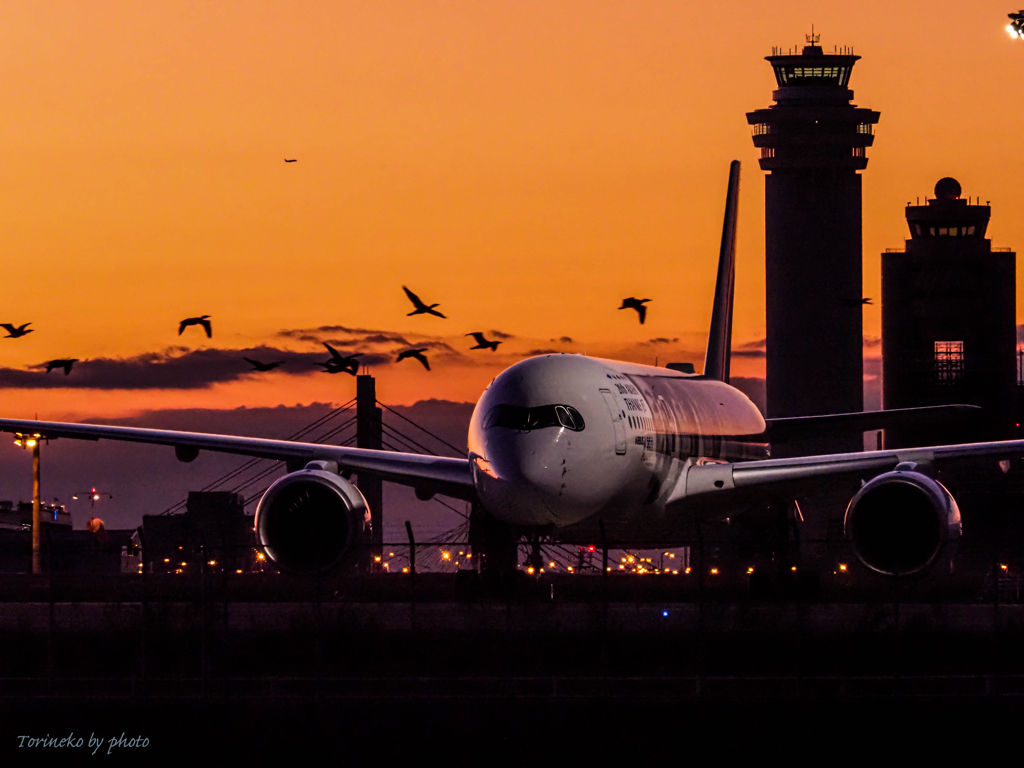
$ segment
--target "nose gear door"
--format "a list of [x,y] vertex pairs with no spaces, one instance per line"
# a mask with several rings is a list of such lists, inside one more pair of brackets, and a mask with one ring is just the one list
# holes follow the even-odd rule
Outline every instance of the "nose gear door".
[[601,388],[600,391],[607,405],[612,421],[616,444],[615,449],[616,455],[624,455],[626,452],[626,439],[624,426],[622,422],[623,414],[621,407],[615,394],[609,390]]

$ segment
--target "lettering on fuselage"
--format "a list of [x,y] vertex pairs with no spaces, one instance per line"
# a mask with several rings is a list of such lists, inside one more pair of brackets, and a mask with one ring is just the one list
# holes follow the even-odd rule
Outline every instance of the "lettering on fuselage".
[[[717,401],[720,394],[711,396],[697,388],[702,385],[680,377],[628,375],[629,383],[616,385],[620,390],[625,412],[625,422],[632,430],[646,433],[634,437],[635,444],[644,447],[643,460],[648,463],[655,455],[675,459],[699,458],[717,461],[739,461],[768,458],[769,446],[763,433],[751,433],[741,430],[753,424],[749,414],[735,412]],[[627,386],[634,391],[627,394],[621,390]]]

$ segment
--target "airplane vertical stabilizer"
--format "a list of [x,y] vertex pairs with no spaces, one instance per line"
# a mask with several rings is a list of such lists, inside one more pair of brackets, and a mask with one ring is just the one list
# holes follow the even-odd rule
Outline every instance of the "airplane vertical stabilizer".
[[740,161],[732,161],[730,171],[712,316],[703,373],[705,377],[728,382],[730,377],[731,342],[735,277],[735,252],[737,227]]

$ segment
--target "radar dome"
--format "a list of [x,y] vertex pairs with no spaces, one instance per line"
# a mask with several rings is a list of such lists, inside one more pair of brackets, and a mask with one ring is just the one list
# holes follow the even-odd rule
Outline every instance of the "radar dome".
[[937,182],[934,189],[936,199],[947,200],[958,199],[961,194],[961,186],[958,181],[950,177],[945,177]]

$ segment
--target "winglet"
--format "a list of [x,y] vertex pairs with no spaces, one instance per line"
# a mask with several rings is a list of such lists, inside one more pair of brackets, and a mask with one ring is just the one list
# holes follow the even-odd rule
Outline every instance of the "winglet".
[[731,341],[735,276],[735,256],[740,168],[740,162],[735,160],[731,163],[714,301],[703,373],[704,377],[728,382],[730,377]]

